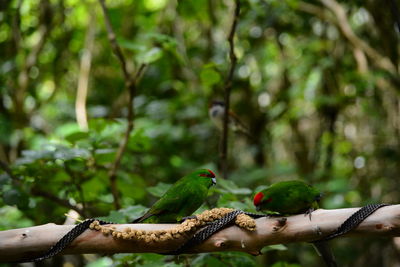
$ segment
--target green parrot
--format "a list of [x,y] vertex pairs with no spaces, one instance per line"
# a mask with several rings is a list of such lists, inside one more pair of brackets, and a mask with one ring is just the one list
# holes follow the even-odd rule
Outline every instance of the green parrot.
[[289,181],[280,182],[273,184],[266,189],[258,193],[254,197],[254,204],[257,210],[275,212],[284,215],[288,215],[304,213],[308,214],[318,208],[318,203],[322,195],[318,190],[300,180],[293,180]]
[[172,185],[162,197],[156,202],[153,205],[143,216],[133,221],[133,223],[173,223],[178,222],[188,216],[189,216],[201,206],[207,197],[209,188],[216,183],[215,175],[211,170],[205,169],[200,169],[185,176]]
[[[286,181],[275,183],[255,195],[253,201],[255,206],[258,211],[263,211],[277,213],[281,215],[290,215],[306,213],[310,215],[310,221],[311,219],[311,212],[318,208],[318,204],[323,194],[315,188],[299,180],[292,180],[290,181]],[[313,244],[319,254],[323,258],[326,265],[330,267],[336,267],[337,264],[333,254],[327,242],[315,242]]]

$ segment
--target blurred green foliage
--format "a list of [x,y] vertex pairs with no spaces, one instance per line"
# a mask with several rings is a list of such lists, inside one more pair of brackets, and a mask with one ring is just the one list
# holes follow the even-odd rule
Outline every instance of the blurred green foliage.
[[[0,160],[12,168],[12,177],[6,172],[0,173],[0,230],[23,227],[51,222],[62,224],[68,211],[75,208],[83,217],[99,217],[116,222],[127,222],[139,216],[175,181],[193,169],[204,167],[217,171],[219,164],[219,133],[208,119],[208,104],[214,99],[221,99],[224,80],[229,66],[226,37],[232,17],[233,1],[120,0],[107,2],[108,13],[130,70],[142,63],[148,64],[134,99],[135,120],[128,144],[117,172],[117,183],[122,209],[115,210],[110,185],[109,172],[126,129],[128,95],[119,63],[112,51],[104,25],[104,17],[97,1],[58,0],[24,1],[15,0],[0,2]],[[338,1],[345,8],[349,24],[355,35],[375,52],[377,57],[371,58],[364,46],[357,46],[342,33],[334,14],[320,1],[241,0],[242,8],[237,31],[235,51],[239,59],[234,78],[231,98],[232,108],[250,129],[255,139],[249,140],[239,135],[230,134],[229,151],[229,180],[220,179],[201,210],[219,206],[253,211],[251,194],[273,182],[289,179],[302,178],[326,193],[322,205],[325,209],[359,206],[373,202],[399,203],[400,139],[398,73],[378,65],[382,59],[398,67],[398,35],[388,6],[375,1]],[[263,248],[264,256],[255,257],[236,252],[203,254],[177,257],[148,254],[116,255],[112,257],[83,257],[82,264],[88,266],[256,266],[320,266],[321,262],[309,244],[292,244]],[[390,240],[371,239],[361,243],[351,239],[332,241],[340,266],[393,266],[400,263],[397,249]],[[82,114],[76,107],[78,83],[86,80],[88,95],[84,100],[88,122],[87,130],[77,119],[77,113]],[[89,61],[90,70],[86,73],[83,66]]]

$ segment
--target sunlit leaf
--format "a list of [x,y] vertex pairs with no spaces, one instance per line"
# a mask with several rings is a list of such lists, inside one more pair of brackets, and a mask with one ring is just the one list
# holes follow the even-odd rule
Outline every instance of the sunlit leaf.
[[262,248],[261,253],[263,253],[263,254],[269,251],[274,250],[278,250],[280,251],[287,250],[287,247],[285,245],[281,244],[278,244],[274,245],[270,245]]
[[155,47],[139,55],[138,56],[138,60],[143,63],[148,64],[156,61],[162,57],[163,53],[162,49],[158,48],[159,47]]
[[201,71],[200,76],[202,83],[206,86],[211,86],[220,82],[221,78],[220,74],[214,70],[210,68],[206,68]]
[[66,136],[65,137],[66,140],[72,143],[74,143],[80,140],[88,138],[89,135],[88,132],[77,131],[79,132],[75,132],[70,134]]

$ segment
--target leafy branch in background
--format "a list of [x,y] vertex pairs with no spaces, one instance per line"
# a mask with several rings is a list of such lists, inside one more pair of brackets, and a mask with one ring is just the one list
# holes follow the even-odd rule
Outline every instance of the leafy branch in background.
[[[67,200],[61,198],[55,195],[48,191],[43,190],[37,187],[33,186],[30,191],[31,194],[35,196],[43,197],[58,204],[58,205],[74,210],[80,214],[85,216],[85,211],[84,206],[82,207],[78,205],[74,205],[72,204]],[[11,180],[11,182],[15,188],[19,188],[23,187],[23,186],[20,179],[16,176],[6,162],[0,160],[0,169],[1,169],[8,175]],[[21,199],[20,201],[22,202],[25,200]],[[16,191],[10,191],[13,192],[18,192]]]
[[[72,209],[87,217],[107,216],[106,220],[123,223],[138,217],[183,173],[202,167],[214,169],[219,165],[222,174],[222,137],[217,138],[205,108],[211,98],[223,96],[227,84],[230,91],[228,104],[247,124],[256,138],[254,143],[228,133],[226,160],[228,179],[220,179],[202,210],[217,206],[252,211],[251,193],[269,183],[289,179],[309,179],[326,194],[321,207],[328,209],[360,206],[374,202],[399,203],[400,122],[398,116],[400,101],[398,90],[399,38],[395,18],[390,12],[390,1],[350,1],[322,0],[313,2],[269,0],[240,1],[240,17],[233,36],[230,36],[236,1],[159,1],[137,0],[106,1],[106,27],[112,25],[111,43],[107,29],[98,31],[105,19],[99,1],[29,1],[3,1],[0,10],[0,49],[3,53],[0,62],[0,158],[8,167],[9,172],[0,169],[0,229],[4,230],[53,222],[63,223],[65,213]],[[291,244],[286,247],[264,249],[265,257],[255,257],[237,252],[224,252],[182,256],[175,258],[152,254],[129,254],[86,260],[85,264],[120,264],[140,266],[283,266],[319,266],[314,252],[299,244]],[[333,246],[338,258],[346,265],[398,266],[396,241],[370,238],[366,243],[345,238]],[[88,131],[81,127],[85,123],[77,121],[75,102],[86,107]],[[130,86],[142,64],[150,65],[140,80],[140,91],[137,83]],[[121,208],[117,211],[111,189],[111,179]],[[232,65],[229,51],[234,51],[239,59]],[[18,77],[25,77],[27,85],[20,88]],[[25,90],[21,97],[16,107],[16,91]],[[33,61],[34,65],[26,64],[30,54]],[[92,50],[90,61],[85,52]],[[234,65],[233,78],[228,77]],[[378,246],[381,253],[372,253]],[[230,48],[229,36],[235,48]]]
[[230,103],[230,96],[233,83],[233,77],[237,62],[237,57],[234,50],[235,50],[234,38],[237,25],[240,13],[240,0],[236,0],[235,5],[233,19],[227,40],[229,44],[229,54],[230,64],[228,74],[225,80],[224,85],[224,95],[225,109],[223,125],[223,131],[221,143],[221,152],[220,156],[223,174],[224,178],[227,179],[228,177],[228,126]]
[[128,103],[127,126],[124,136],[118,148],[115,159],[110,168],[109,172],[109,176],[112,194],[114,198],[114,205],[116,209],[120,209],[121,207],[117,185],[117,172],[121,162],[122,157],[127,147],[128,142],[130,134],[133,129],[134,125],[134,104],[133,100],[136,94],[137,84],[143,73],[146,66],[146,64],[142,63],[137,70],[135,74],[131,74],[128,69],[126,60],[120,47],[116,39],[116,36],[111,24],[110,19],[108,15],[104,0],[99,0],[103,11],[105,24],[108,34],[108,38],[115,56],[117,57],[120,63],[123,74],[125,81],[125,86],[129,93]]

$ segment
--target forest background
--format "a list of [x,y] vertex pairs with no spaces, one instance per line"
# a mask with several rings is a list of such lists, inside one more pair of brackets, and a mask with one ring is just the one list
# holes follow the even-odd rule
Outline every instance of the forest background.
[[[220,134],[208,117],[208,103],[224,97],[223,89],[230,65],[227,37],[233,19],[234,1],[119,0],[106,2],[108,14],[129,73],[138,73],[133,94],[121,69],[121,62],[113,53],[100,3],[93,0],[0,1],[0,173],[0,231],[52,222],[62,224],[68,211],[75,210],[84,218],[99,217],[116,222],[127,222],[139,216],[177,179],[197,168],[204,167],[215,170],[220,178]],[[250,129],[253,139],[231,133],[228,144],[228,179],[219,179],[202,210],[217,206],[254,211],[251,201],[253,192],[273,182],[301,178],[326,193],[321,206],[328,209],[360,206],[370,203],[399,203],[400,118],[398,32],[393,14],[393,1],[356,1],[242,0],[235,38],[235,50],[238,60],[232,81],[231,108]],[[113,256],[57,256],[51,264],[72,263],[76,266],[105,266],[130,264],[142,266],[320,266],[321,261],[308,243],[265,247],[263,256],[255,257],[242,253],[212,253],[175,257],[152,254],[120,254]],[[342,266],[393,266],[400,263],[400,250],[393,238],[338,239],[332,242],[336,256]],[[125,135],[127,143],[119,154]]]

